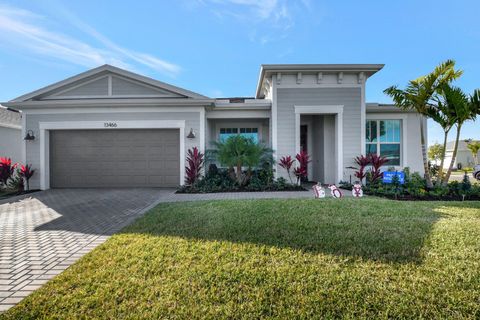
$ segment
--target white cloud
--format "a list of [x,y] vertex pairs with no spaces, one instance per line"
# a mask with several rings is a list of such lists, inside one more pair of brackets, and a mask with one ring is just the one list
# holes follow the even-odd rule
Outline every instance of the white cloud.
[[197,4],[210,7],[211,11],[220,19],[234,18],[247,25],[250,30],[248,34],[250,40],[264,45],[270,42],[285,38],[291,28],[294,24],[294,11],[300,9],[309,11],[311,7],[310,0],[298,0],[294,2],[286,0],[196,0]]
[[100,42],[103,47],[95,47],[86,42],[52,29],[47,19],[30,11],[9,6],[0,6],[0,40],[5,48],[21,49],[53,58],[88,67],[93,67],[103,64],[110,64],[132,70],[135,64],[143,65],[165,74],[172,76],[177,75],[181,69],[178,65],[168,62],[149,54],[138,52],[121,47],[64,9],[62,13],[69,16],[69,21],[81,31]]
[[234,16],[240,19],[244,19],[252,22],[252,18],[256,22],[261,22],[267,20],[271,20],[275,23],[286,22],[289,24],[291,19],[289,9],[286,0],[196,0],[203,5],[212,5],[215,7],[213,11],[217,14],[225,14],[230,16]]

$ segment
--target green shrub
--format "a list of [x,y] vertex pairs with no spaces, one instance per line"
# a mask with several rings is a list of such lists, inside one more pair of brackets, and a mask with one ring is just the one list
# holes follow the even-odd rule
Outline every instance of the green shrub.
[[239,185],[231,173],[229,169],[219,169],[214,165],[210,165],[207,173],[204,178],[200,179],[194,184],[190,186],[182,186],[178,188],[177,193],[208,193],[225,192],[248,191],[296,191],[305,190],[303,187],[289,183],[283,177],[275,181],[271,165],[265,165],[262,169],[256,170],[251,172],[251,177],[246,185]]

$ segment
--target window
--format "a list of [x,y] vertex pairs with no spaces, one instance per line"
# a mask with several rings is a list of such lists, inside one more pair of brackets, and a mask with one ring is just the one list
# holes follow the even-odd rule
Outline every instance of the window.
[[373,153],[385,157],[389,160],[386,166],[399,166],[401,161],[400,159],[401,155],[401,124],[400,120],[368,120],[366,124],[366,155]]
[[230,136],[239,134],[245,137],[250,138],[257,144],[259,140],[258,135],[258,128],[220,128],[219,140],[223,142],[224,141],[230,137]]

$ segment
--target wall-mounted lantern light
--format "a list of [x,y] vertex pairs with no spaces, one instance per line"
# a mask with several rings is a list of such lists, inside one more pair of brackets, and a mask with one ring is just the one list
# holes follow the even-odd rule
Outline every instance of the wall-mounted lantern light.
[[34,134],[32,130],[28,130],[26,136],[25,135],[24,140],[31,141],[35,140],[35,138]]
[[191,128],[189,134],[188,133],[187,138],[192,139],[194,139],[196,136],[196,134],[193,128]]

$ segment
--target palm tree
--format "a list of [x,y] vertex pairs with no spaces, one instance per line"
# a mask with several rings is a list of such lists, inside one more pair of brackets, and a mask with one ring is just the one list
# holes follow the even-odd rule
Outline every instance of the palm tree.
[[474,164],[477,165],[478,163],[478,153],[480,150],[480,141],[468,141],[467,143],[467,147],[471,152],[474,160]]
[[456,131],[456,135],[452,157],[448,170],[442,182],[445,186],[448,183],[455,161],[458,149],[458,144],[460,137],[461,129],[464,123],[470,120],[475,120],[480,111],[480,90],[475,90],[473,95],[470,96],[463,92],[460,88],[452,86],[448,84],[444,84],[438,89],[444,104],[447,105],[450,110],[452,116],[455,120]]
[[446,147],[448,138],[448,134],[455,124],[456,120],[448,105],[443,102],[439,97],[435,97],[437,105],[433,106],[427,108],[426,115],[440,125],[444,132],[444,137],[443,144],[441,148],[440,163],[438,175],[436,182],[437,185],[441,185],[443,177],[443,169],[446,151]]
[[[253,139],[238,135],[234,135],[223,141],[213,143],[216,148],[215,150],[210,150],[209,152],[212,157],[219,161],[221,165],[228,167],[233,179],[235,179],[239,186],[243,186],[248,182],[252,175],[252,169],[262,167],[265,163],[273,164],[273,152],[271,149],[260,143],[256,143]],[[247,167],[247,171],[245,175],[242,171],[242,167]]]
[[[398,107],[405,110],[413,110],[424,116],[428,116],[428,110],[436,105],[434,100],[436,92],[439,87],[461,76],[463,71],[455,70],[455,62],[452,60],[447,60],[439,65],[430,73],[415,80],[410,81],[404,90],[400,89],[396,86],[392,86],[384,90],[384,93],[390,96]],[[420,125],[420,138],[425,176],[427,187],[431,188],[433,186],[429,171],[425,134],[424,121],[424,117],[419,117]]]

